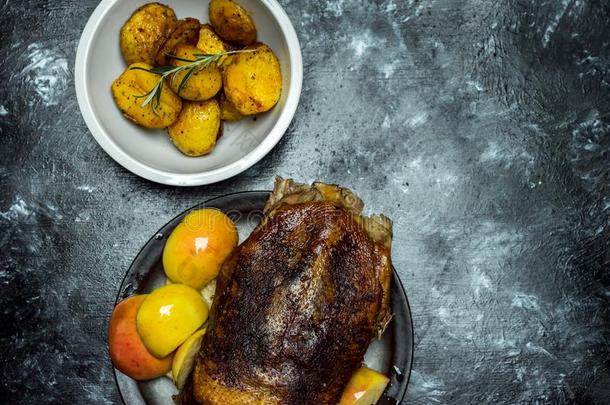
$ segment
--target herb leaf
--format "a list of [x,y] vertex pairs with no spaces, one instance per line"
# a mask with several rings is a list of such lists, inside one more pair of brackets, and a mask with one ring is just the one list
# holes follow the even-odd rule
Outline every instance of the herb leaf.
[[191,75],[195,72],[195,68],[191,68],[185,75],[181,81],[179,85],[177,90],[177,94],[180,95],[180,94],[187,82]]

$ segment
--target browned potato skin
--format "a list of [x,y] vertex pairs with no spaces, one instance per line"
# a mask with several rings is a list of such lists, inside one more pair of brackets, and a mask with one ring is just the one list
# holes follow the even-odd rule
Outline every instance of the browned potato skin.
[[278,102],[282,89],[282,79],[279,61],[271,49],[266,44],[258,43],[245,48],[256,50],[252,52],[240,53],[233,55],[231,63],[225,69],[223,78],[224,92],[228,100],[241,115],[252,115],[268,111]]
[[230,122],[238,121],[244,117],[227,99],[224,93],[220,93],[218,100],[220,108],[220,115],[222,120]]
[[126,63],[130,65],[134,63],[141,62],[153,65],[159,48],[164,43],[177,19],[175,13],[170,7],[157,3],[149,3],[136,10],[126,22],[121,29],[120,36],[120,45],[121,51]]
[[[187,82],[178,95],[186,100],[195,101],[200,101],[207,100],[215,96],[222,87],[222,76],[220,70],[215,63],[212,63],[202,69],[191,75]],[[192,45],[183,44],[178,46],[174,52],[176,56],[190,60],[195,60],[195,54],[202,52]],[[178,93],[178,88],[183,78],[187,73],[187,71],[183,71],[175,75],[175,78],[169,80],[170,85],[175,92]],[[190,63],[175,59],[171,59],[171,64],[175,66],[180,66]]]
[[201,24],[196,18],[186,18],[185,19],[179,20],[174,23],[170,34],[164,43],[157,52],[155,60],[158,66],[165,66],[169,64],[170,60],[167,56],[167,54],[173,54],[174,50],[178,45],[187,44],[196,45],[199,39],[199,32]]
[[211,0],[209,4],[209,16],[210,22],[217,34],[225,40],[231,43],[243,46],[250,45],[256,41],[257,32],[253,21],[249,14],[245,9],[235,2],[231,0]]
[[151,90],[158,81],[160,76],[146,71],[131,69],[134,67],[140,67],[146,69],[152,68],[152,66],[144,63],[137,63],[129,66],[112,84],[112,91],[115,102],[124,116],[140,126],[147,128],[165,128],[172,124],[177,120],[182,108],[182,100],[172,92],[165,84],[162,89],[160,103],[155,112],[152,107],[152,102],[143,107],[144,97],[141,97]]
[[219,139],[223,136],[224,132],[224,123],[221,119],[220,124],[220,126],[217,137],[216,141],[218,142]]
[[186,155],[195,157],[204,155],[210,153],[213,149],[219,136],[221,128],[220,109],[217,101],[214,99],[210,100],[197,102],[185,102],[181,113],[177,121],[171,126],[168,129],[170,139],[179,150]]

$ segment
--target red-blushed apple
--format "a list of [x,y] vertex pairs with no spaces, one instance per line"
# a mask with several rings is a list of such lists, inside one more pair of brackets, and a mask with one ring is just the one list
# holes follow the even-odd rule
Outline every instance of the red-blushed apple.
[[166,374],[172,367],[173,354],[159,360],[148,351],[137,332],[136,317],[141,304],[147,295],[136,295],[121,301],[115,308],[110,318],[108,337],[108,343],[111,359],[115,367],[123,373],[136,380],[150,380]]

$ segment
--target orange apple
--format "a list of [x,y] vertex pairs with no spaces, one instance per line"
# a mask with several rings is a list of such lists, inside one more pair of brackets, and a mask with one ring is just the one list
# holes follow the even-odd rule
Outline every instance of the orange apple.
[[191,211],[171,233],[164,248],[162,260],[165,273],[171,282],[185,284],[198,290],[202,290],[208,283],[216,277],[223,262],[236,246],[238,241],[238,234],[236,226],[231,219],[220,210],[209,208],[204,208]]
[[363,366],[352,376],[342,395],[339,405],[373,405],[377,403],[384,391],[389,381],[386,376],[376,371]]
[[111,360],[116,368],[133,379],[142,381],[152,379],[163,375],[170,371],[172,367],[173,354],[159,360],[148,351],[137,332],[136,319],[139,308],[147,295],[136,295],[121,301],[115,308],[110,318],[108,337],[108,343]]

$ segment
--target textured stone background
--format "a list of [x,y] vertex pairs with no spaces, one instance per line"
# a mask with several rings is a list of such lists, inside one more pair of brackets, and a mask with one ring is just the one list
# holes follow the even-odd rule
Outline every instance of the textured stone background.
[[610,4],[599,0],[461,0],[311,1],[281,0],[301,39],[306,74],[300,107],[287,134],[269,156],[242,175],[216,185],[185,189],[160,186],[136,177],[112,161],[93,140],[79,114],[73,84],[73,65],[78,38],[97,1],[41,0],[0,0],[0,137],[0,251],[1,359],[0,400],[6,404],[81,403],[115,403],[119,400],[105,346],[107,321],[121,280],[131,260],[150,236],[177,213],[210,197],[233,191],[270,188],[276,173],[306,181],[318,179],[353,187],[373,211],[386,213],[395,220],[394,260],[411,301],[416,335],[415,361],[407,397],[407,403],[609,403],[610,313]]

